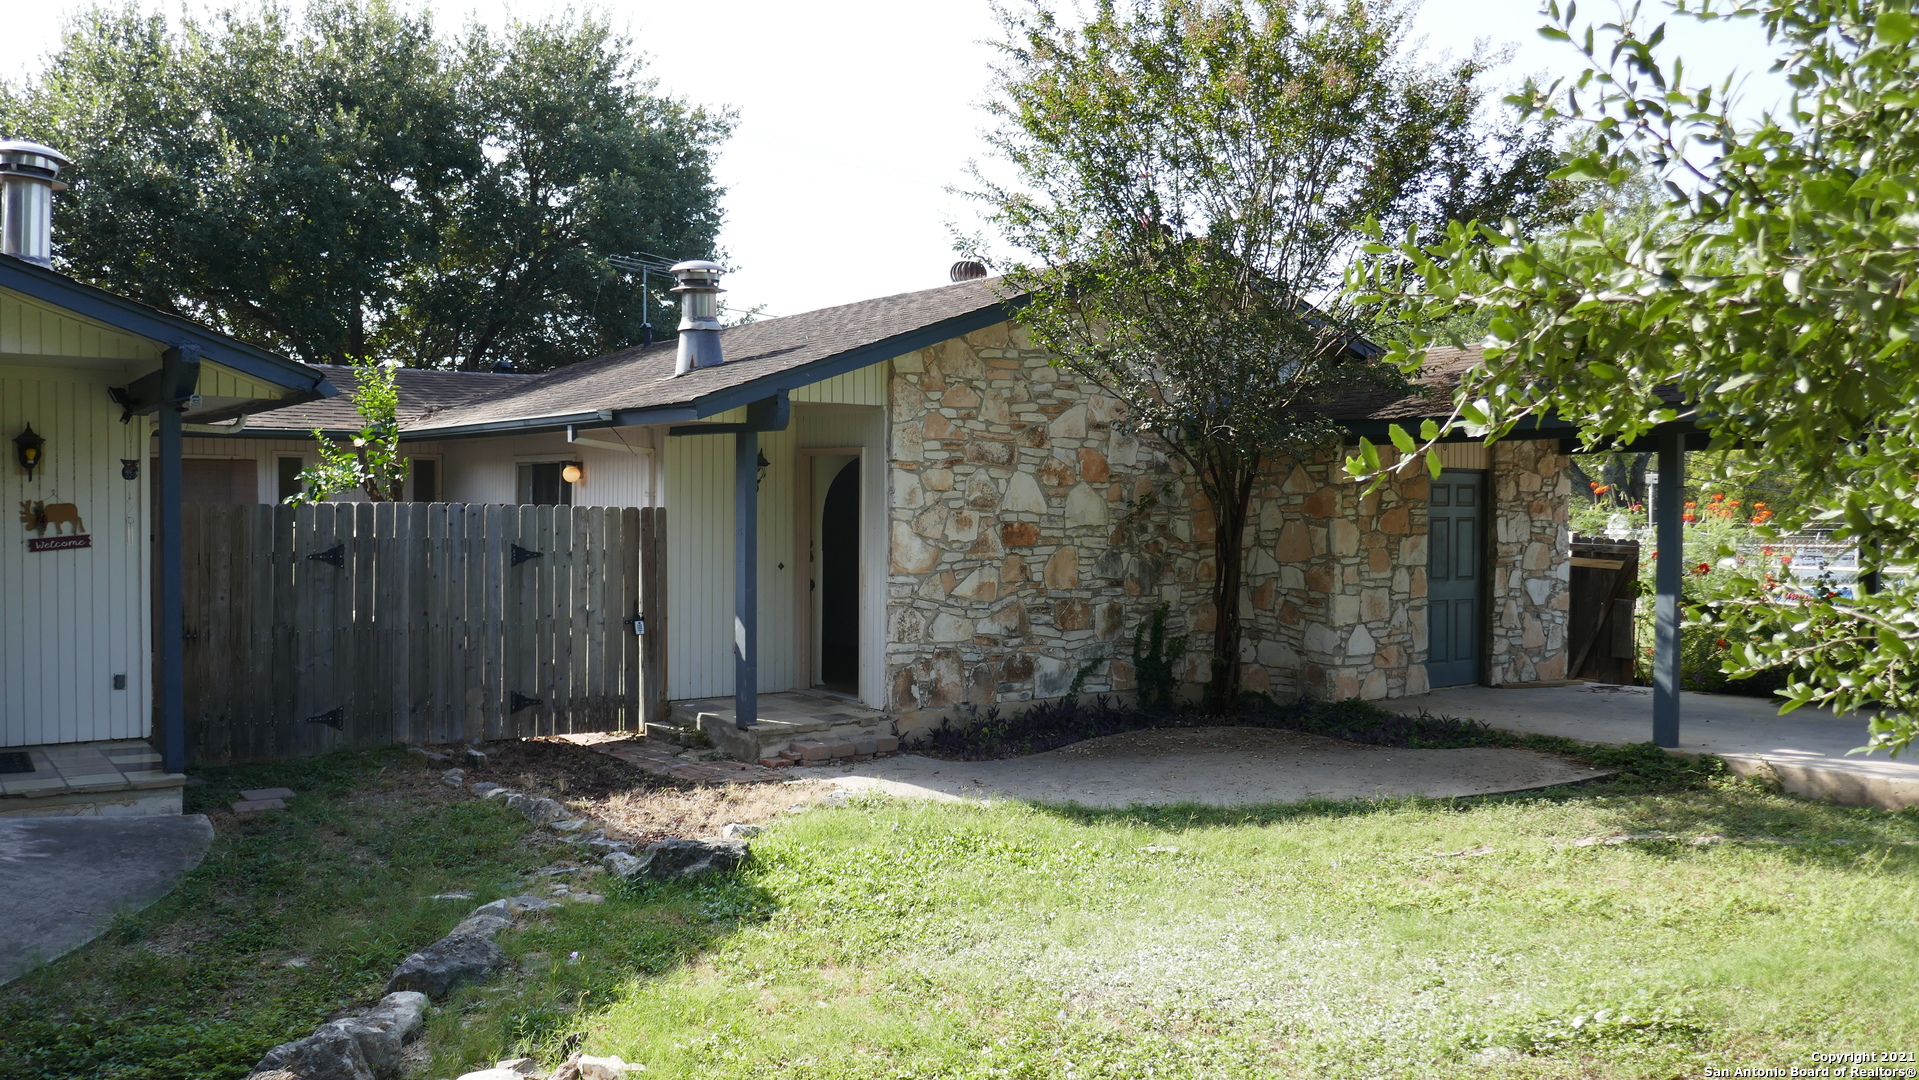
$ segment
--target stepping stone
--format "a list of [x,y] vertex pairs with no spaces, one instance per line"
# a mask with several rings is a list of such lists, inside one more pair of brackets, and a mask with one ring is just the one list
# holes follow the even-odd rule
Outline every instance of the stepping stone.
[[283,800],[293,798],[296,793],[290,789],[282,787],[248,790],[240,792],[242,800],[250,802],[260,802],[272,800]]
[[270,810],[278,810],[285,809],[285,802],[277,798],[261,800],[239,800],[230,805],[236,815],[246,816]]

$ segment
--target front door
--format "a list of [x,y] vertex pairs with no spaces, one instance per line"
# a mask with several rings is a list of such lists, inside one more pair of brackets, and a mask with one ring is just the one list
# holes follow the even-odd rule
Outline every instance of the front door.
[[1480,676],[1483,589],[1485,472],[1468,470],[1444,470],[1430,488],[1429,517],[1430,531],[1428,577],[1429,645],[1427,669],[1429,685],[1437,687],[1477,683]]

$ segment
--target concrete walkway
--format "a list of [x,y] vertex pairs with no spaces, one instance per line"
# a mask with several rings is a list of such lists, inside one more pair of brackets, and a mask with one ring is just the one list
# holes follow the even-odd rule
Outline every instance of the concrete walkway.
[[[1781,717],[1776,700],[1685,692],[1681,697],[1680,751],[1721,755],[1738,774],[1773,776],[1791,793],[1843,803],[1896,809],[1919,804],[1919,757],[1894,761],[1881,755],[1848,755],[1869,740],[1865,718],[1856,714],[1840,717],[1810,706]],[[1387,703],[1400,711],[1415,712],[1423,708],[1433,713],[1476,718],[1507,730],[1553,735],[1597,743],[1621,744],[1651,741],[1652,733],[1652,692],[1650,688],[1586,684],[1532,689],[1448,688]]]
[[200,864],[213,838],[213,828],[205,815],[122,817],[62,816],[0,818],[0,878],[7,896],[6,915],[0,922],[0,985],[32,968],[55,959],[99,936],[117,913],[139,911],[170,891],[179,875]]
[[791,769],[792,777],[826,780],[854,792],[874,791],[946,801],[1001,798],[1113,808],[1184,803],[1236,806],[1292,802],[1310,798],[1339,799],[1411,796],[1452,797],[1534,789],[1608,776],[1553,756],[1513,749],[1408,750],[1361,745],[1300,733],[1240,727],[1140,731],[1099,738],[1023,758],[975,762],[942,760],[910,754],[841,766]]

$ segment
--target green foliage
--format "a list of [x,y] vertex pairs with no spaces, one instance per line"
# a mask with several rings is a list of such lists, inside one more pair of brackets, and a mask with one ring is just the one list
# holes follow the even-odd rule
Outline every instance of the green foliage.
[[1151,616],[1136,627],[1132,650],[1132,658],[1139,701],[1145,706],[1163,708],[1172,706],[1181,682],[1179,669],[1188,647],[1189,635],[1183,634],[1167,637],[1165,625],[1170,606],[1163,604],[1156,608]]
[[410,460],[401,454],[399,446],[397,363],[362,359],[355,362],[355,405],[364,425],[345,447],[316,429],[314,433],[317,461],[300,472],[301,491],[287,498],[288,504],[318,503],[343,492],[360,490],[372,501],[401,501]]
[[1225,714],[1237,692],[1244,535],[1254,484],[1272,458],[1316,450],[1338,434],[1324,407],[1342,392],[1395,378],[1348,347],[1373,327],[1369,312],[1340,301],[1335,286],[1368,218],[1430,224],[1473,215],[1537,217],[1555,204],[1549,136],[1541,127],[1484,118],[1486,54],[1440,65],[1419,62],[1406,37],[1408,9],[1392,0],[1286,3],[1275,0],[1125,0],[1098,5],[1085,20],[1062,16],[1045,0],[1002,13],[991,142],[1015,179],[1004,184],[975,174],[988,219],[1008,248],[1007,287],[1031,295],[1017,318],[1061,364],[1126,404],[1125,425],[1155,437],[1189,468],[1216,518],[1210,708]]
[[[1616,186],[1648,173],[1664,183],[1667,196],[1651,228],[1593,213],[1565,232],[1533,236],[1519,223],[1454,225],[1442,236],[1406,231],[1369,249],[1380,261],[1350,279],[1355,300],[1385,302],[1413,325],[1439,325],[1465,311],[1486,315],[1485,363],[1460,386],[1457,415],[1466,429],[1500,436],[1527,417],[1554,412],[1579,424],[1588,445],[1625,442],[1681,414],[1674,390],[1719,448],[1754,446],[1804,497],[1778,509],[1783,528],[1821,522],[1883,565],[1909,565],[1919,557],[1919,374],[1911,337],[1919,310],[1919,182],[1919,47],[1905,0],[1736,0],[1729,4],[1678,4],[1674,14],[1706,20],[1745,18],[1763,21],[1793,98],[1751,124],[1737,119],[1726,87],[1697,87],[1659,53],[1665,31],[1631,18],[1595,29],[1576,26],[1571,4],[1541,33],[1575,44],[1590,67],[1571,83],[1529,87],[1517,100],[1538,118],[1584,125],[1594,136],[1559,172]],[[1845,711],[1876,703],[1872,745],[1898,752],[1918,733],[1919,592],[1910,581],[1853,602],[1784,596],[1743,574],[1724,589],[1713,618],[1744,643],[1736,662],[1745,671],[1791,665],[1788,708],[1816,702]],[[1416,331],[1396,351],[1410,365],[1437,336]]]
[[[175,890],[144,911],[121,917],[101,939],[0,989],[0,1074],[12,1080],[224,1080],[245,1074],[268,1048],[310,1032],[328,1018],[376,1000],[389,971],[409,952],[447,932],[475,903],[519,892],[519,874],[541,865],[539,853],[521,842],[533,827],[519,816],[481,800],[442,801],[437,778],[409,769],[406,754],[384,751],[334,754],[300,761],[193,770],[203,784],[186,789],[188,813],[207,812],[235,800],[241,790],[285,785],[301,792],[283,812],[248,820],[221,819],[202,865],[183,876]],[[477,901],[430,901],[432,893],[477,889]],[[428,788],[426,799],[400,789],[409,784]]]
[[76,14],[42,76],[0,90],[0,132],[47,143],[73,156],[72,191],[55,200],[56,261],[63,272],[312,362],[387,354],[424,366],[481,368],[502,357],[532,371],[638,342],[643,300],[602,257],[634,250],[711,253],[720,220],[710,156],[731,122],[663,95],[643,75],[633,46],[597,15],[515,23],[498,36],[475,24],[455,38],[439,34],[428,11],[408,12],[381,0],[311,0],[302,15],[264,0],[197,20],[102,5]]
[[786,818],[754,841],[755,863],[741,874],[570,909],[508,941],[524,975],[496,989],[470,993],[430,1018],[431,1076],[450,1076],[525,1052],[551,1069],[564,1046],[643,1063],[649,1076],[854,1078],[897,1077],[1427,1078],[1464,1076],[1633,1078],[1701,1075],[1709,1064],[1805,1060],[1838,1044],[1910,1044],[1919,1034],[1919,994],[1905,974],[1919,949],[1910,874],[1919,867],[1919,818],[1795,801],[1740,785],[1654,790],[1601,783],[1583,788],[1464,800],[1363,800],[1246,807],[957,805],[872,799]]
[[1102,656],[1095,656],[1080,666],[1077,670],[1067,692],[1067,697],[1076,698],[1082,693],[1086,682],[1107,659]]

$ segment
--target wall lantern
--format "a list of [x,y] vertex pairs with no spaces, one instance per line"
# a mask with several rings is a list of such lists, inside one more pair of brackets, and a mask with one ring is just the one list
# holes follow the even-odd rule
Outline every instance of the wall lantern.
[[582,482],[585,476],[582,463],[576,462],[568,462],[563,467],[561,473],[562,479],[569,484],[578,484]]
[[762,449],[757,455],[756,490],[763,485],[767,469],[770,467],[770,462],[766,457]]
[[44,438],[34,432],[29,422],[23,432],[14,438],[18,462],[27,473],[30,480],[43,459]]

